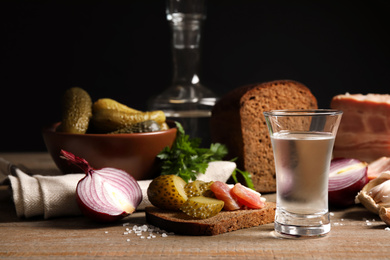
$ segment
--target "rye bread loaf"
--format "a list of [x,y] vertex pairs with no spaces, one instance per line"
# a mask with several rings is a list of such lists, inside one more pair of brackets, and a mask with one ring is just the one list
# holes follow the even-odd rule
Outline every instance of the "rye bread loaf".
[[147,222],[150,224],[170,232],[177,234],[198,236],[207,235],[216,235],[241,229],[253,227],[270,223],[274,221],[276,205],[274,202],[266,202],[266,206],[262,209],[229,211],[222,211],[215,216],[207,219],[195,219],[180,211],[173,211],[165,210],[154,207],[145,207],[145,213]]
[[281,80],[258,84],[254,84],[245,86],[235,89],[224,96],[217,102],[213,109],[210,123],[211,137],[213,142],[218,142],[224,144],[228,147],[229,153],[226,159],[237,158],[237,167],[242,170],[245,170],[251,173],[255,188],[259,192],[276,192],[276,179],[273,152],[271,142],[263,113],[263,111],[285,109],[314,109],[318,108],[316,99],[308,88],[299,82],[288,80]]

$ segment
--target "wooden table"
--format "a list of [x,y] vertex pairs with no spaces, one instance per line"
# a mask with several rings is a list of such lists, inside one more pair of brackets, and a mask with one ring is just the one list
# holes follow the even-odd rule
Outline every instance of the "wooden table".
[[[132,229],[134,225],[140,226],[146,224],[144,212],[138,212],[115,224],[96,224],[83,217],[64,217],[46,220],[39,217],[31,219],[21,219],[17,218],[8,187],[2,186],[0,190],[0,258],[17,258],[40,259],[67,258],[90,259],[100,257],[112,259],[121,257],[128,258],[135,257],[145,259],[234,259],[239,258],[250,259],[367,259],[390,258],[390,233],[379,217],[358,206],[344,210],[332,210],[332,230],[327,237],[312,239],[286,239],[275,236],[272,224],[237,231],[216,236],[198,237],[184,236],[169,234],[165,237],[154,232],[155,238],[147,239],[148,233],[144,233],[144,238],[133,233],[126,234],[126,228]],[[31,173],[54,174],[59,172],[47,153],[2,153],[0,157],[12,162],[26,169]],[[274,194],[269,194],[267,200],[275,200]]]

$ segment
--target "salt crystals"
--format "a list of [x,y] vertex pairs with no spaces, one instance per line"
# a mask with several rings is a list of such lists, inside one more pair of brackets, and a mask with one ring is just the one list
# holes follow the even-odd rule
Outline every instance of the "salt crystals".
[[370,220],[366,218],[361,219],[364,221],[366,226],[370,226],[373,224],[371,223],[377,221],[374,219]]
[[[123,231],[123,235],[128,235],[132,233],[133,233],[138,237],[141,239],[153,239],[157,237],[157,235],[161,235],[161,237],[168,237],[168,235],[174,235],[174,233],[173,232],[169,232],[169,233],[157,227],[151,226],[153,225],[147,225],[145,224],[141,226],[134,225],[133,227],[126,227],[124,233]],[[124,223],[123,226],[128,226],[131,224],[127,223]],[[131,239],[127,239],[128,243]]]
[[[371,219],[363,218],[362,217],[363,225],[367,226],[371,226],[375,223],[372,222],[376,222],[376,219],[375,218]],[[332,222],[332,225],[335,226],[341,226],[345,225],[343,217],[342,219],[341,217],[340,222]],[[390,229],[390,228],[388,229],[389,231]]]
[[[334,222],[333,225],[336,226],[343,226],[344,224],[345,223]],[[342,222],[345,220],[343,218],[339,220]],[[334,214],[333,213],[333,215],[334,215]]]

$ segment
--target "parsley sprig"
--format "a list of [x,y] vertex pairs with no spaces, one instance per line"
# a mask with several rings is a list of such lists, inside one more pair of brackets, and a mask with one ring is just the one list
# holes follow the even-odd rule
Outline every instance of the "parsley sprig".
[[246,183],[246,185],[247,187],[252,189],[255,190],[254,185],[252,180],[251,175],[249,172],[240,170],[237,168],[233,171],[232,176],[233,180],[237,183],[238,181],[237,176],[237,172],[241,174],[243,177]]
[[176,139],[171,148],[166,147],[156,156],[162,160],[162,175],[174,174],[179,176],[187,182],[191,180],[196,180],[197,173],[205,173],[209,162],[220,160],[228,153],[226,146],[218,143],[212,144],[210,145],[210,149],[204,148],[200,148],[201,138],[190,138],[190,136],[185,134],[185,132],[182,126],[179,122],[175,122],[178,130]]
[[[218,143],[214,143],[210,145],[210,148],[200,148],[201,138],[190,138],[190,136],[185,134],[185,132],[182,126],[179,122],[175,122],[177,127],[177,136],[171,148],[166,147],[156,156],[162,160],[161,173],[163,175],[175,174],[183,178],[186,182],[196,180],[197,175],[200,173],[205,173],[209,162],[221,160],[227,155],[228,151],[227,147],[225,145]],[[233,178],[237,183],[236,172],[237,171],[243,175],[248,187],[253,188],[253,185],[250,174],[247,172],[236,169],[232,175]]]

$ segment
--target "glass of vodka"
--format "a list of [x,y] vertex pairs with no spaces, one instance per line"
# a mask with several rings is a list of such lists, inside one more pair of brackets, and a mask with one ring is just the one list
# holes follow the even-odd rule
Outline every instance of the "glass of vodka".
[[316,110],[276,110],[264,112],[264,114],[270,135],[274,156],[276,175],[276,203],[277,203],[274,226],[277,233],[283,236],[294,237],[306,237],[325,236],[330,230],[330,219],[328,209],[328,177],[334,142],[343,111],[324,109]]

